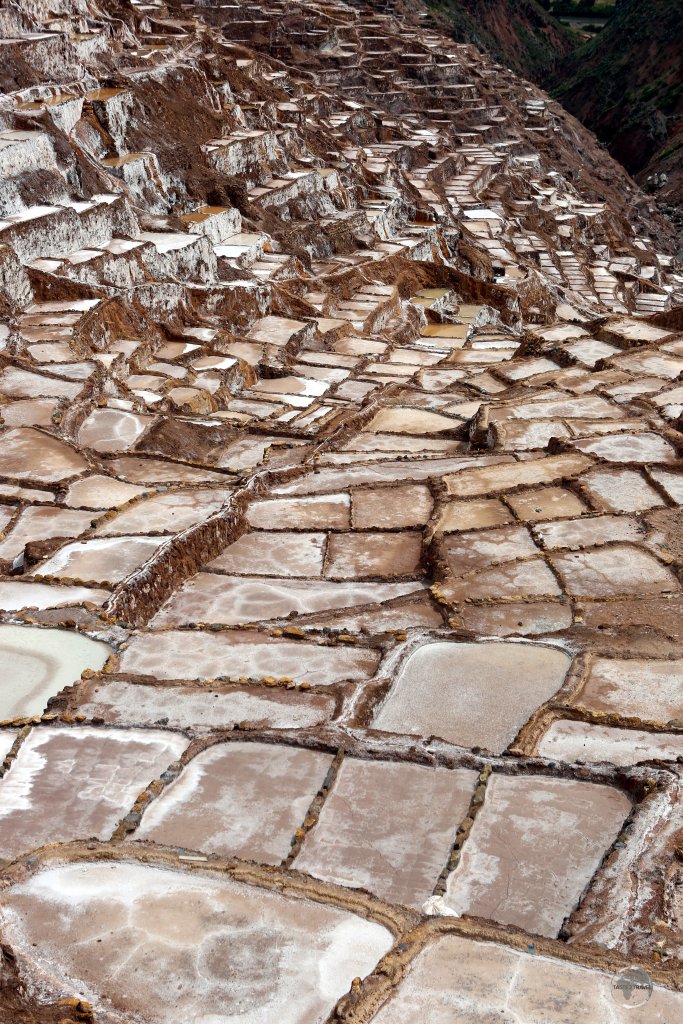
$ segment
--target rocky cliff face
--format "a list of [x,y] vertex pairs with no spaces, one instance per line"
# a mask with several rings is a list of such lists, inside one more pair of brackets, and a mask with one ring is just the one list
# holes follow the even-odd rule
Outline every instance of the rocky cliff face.
[[551,80],[553,94],[607,145],[610,151],[647,190],[656,193],[660,202],[674,211],[683,224],[683,81],[681,75],[681,55],[683,51],[683,0],[618,0],[614,15],[601,34],[580,49],[556,70]]

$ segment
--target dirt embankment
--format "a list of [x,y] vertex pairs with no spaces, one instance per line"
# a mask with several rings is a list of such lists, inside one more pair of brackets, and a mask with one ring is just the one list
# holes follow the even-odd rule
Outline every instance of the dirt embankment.
[[56,1003],[41,1005],[25,991],[19,980],[19,975],[13,953],[6,945],[0,945],[0,1021],[10,1024],[92,1024],[94,1020],[90,1006],[76,997],[63,999]]

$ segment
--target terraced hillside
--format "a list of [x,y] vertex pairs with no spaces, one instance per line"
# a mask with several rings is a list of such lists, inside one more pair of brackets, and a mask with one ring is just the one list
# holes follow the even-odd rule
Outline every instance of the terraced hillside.
[[15,1024],[278,1024],[623,1021],[683,1019],[683,694],[683,546],[683,277],[671,225],[585,129],[545,94],[475,49],[441,34],[426,12],[380,3],[171,3],[116,0],[38,0],[1,7],[3,93],[0,103],[0,1021]]

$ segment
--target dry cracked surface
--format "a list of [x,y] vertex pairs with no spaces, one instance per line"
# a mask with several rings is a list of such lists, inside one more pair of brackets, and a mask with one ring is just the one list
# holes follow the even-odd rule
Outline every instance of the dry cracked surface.
[[[263,1024],[327,1024],[679,1022],[683,1017],[683,513],[683,271],[670,252],[671,230],[629,178],[560,106],[475,50],[440,36],[418,4],[315,2],[217,5],[133,0],[41,0],[0,6],[0,1001],[0,1020],[18,1024]],[[651,989],[615,983],[625,968],[646,970]]]

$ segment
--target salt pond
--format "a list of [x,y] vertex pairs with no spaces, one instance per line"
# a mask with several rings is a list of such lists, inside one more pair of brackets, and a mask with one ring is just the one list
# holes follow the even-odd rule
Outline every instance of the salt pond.
[[325,1019],[355,977],[367,974],[392,945],[392,936],[384,927],[339,909],[243,885],[224,877],[208,877],[128,863],[87,863],[47,869],[6,894],[2,913],[3,935],[19,956],[27,956],[40,941],[42,976],[59,995],[77,985],[89,1000],[132,1019],[140,1017],[151,1024],[177,1024],[182,1020],[197,1020],[197,1008],[201,1006],[201,1019],[212,1024],[263,1024],[264,1020],[287,1024],[316,1024]]
[[0,626],[0,659],[6,667],[0,687],[0,719],[41,715],[49,698],[78,679],[84,669],[101,669],[112,651],[108,646],[80,634],[62,630],[5,624]]
[[562,684],[570,663],[569,656],[560,650],[546,646],[507,642],[474,644],[442,643],[427,644],[410,655],[386,701],[375,718],[375,727],[382,730],[430,736],[435,735],[464,747],[481,746],[499,754],[512,741],[519,729],[538,706],[550,698]]

